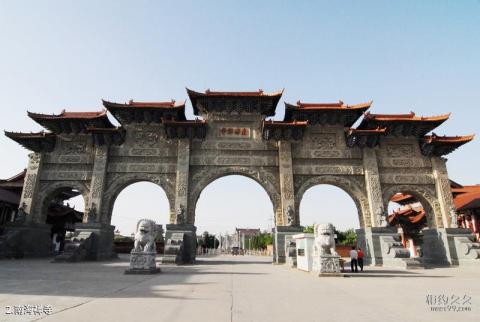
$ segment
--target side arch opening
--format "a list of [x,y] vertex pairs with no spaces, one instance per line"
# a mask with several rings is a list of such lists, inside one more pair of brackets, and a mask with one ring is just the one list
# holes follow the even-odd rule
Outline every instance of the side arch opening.
[[47,223],[50,227],[50,237],[52,241],[52,249],[57,254],[63,251],[68,237],[74,233],[76,224],[82,223],[84,216],[87,200],[85,196],[85,192],[76,187],[66,185],[52,188],[51,190],[46,192],[46,197],[44,198],[41,206],[40,223]]

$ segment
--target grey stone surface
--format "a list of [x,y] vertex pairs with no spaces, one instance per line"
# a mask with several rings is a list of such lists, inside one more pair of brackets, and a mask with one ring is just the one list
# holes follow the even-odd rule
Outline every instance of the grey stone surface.
[[287,237],[294,235],[303,231],[303,227],[299,226],[276,226],[274,233],[274,263],[279,264],[286,263],[286,257],[285,250],[286,252],[285,242]]
[[[4,315],[6,305],[52,305],[53,315],[43,316],[41,321],[103,321],[128,322],[135,321],[178,322],[191,321],[206,322],[245,321],[284,322],[298,321],[311,322],[324,321],[324,316],[328,316],[328,321],[366,321],[370,322],[401,321],[480,321],[480,312],[477,308],[480,295],[480,270],[472,267],[440,268],[417,271],[402,271],[366,266],[364,273],[352,274],[350,278],[323,278],[284,266],[271,265],[271,259],[249,256],[226,256],[198,259],[198,265],[179,266],[162,264],[162,275],[123,275],[129,264],[128,255],[119,260],[107,262],[81,262],[74,265],[66,263],[51,264],[48,259],[10,260],[0,260],[0,321],[25,321],[39,319],[30,315],[15,319]],[[471,311],[455,312],[433,312],[427,302],[427,295],[471,296]],[[386,296],[391,296],[391,300],[386,301]]]
[[56,256],[55,257],[55,262],[76,262],[88,259],[89,252],[93,251],[92,250],[92,245],[95,241],[94,242],[95,237],[94,233],[90,231],[76,231],[73,235],[65,240],[64,252]]
[[88,232],[92,232],[92,238],[91,247],[89,247],[87,251],[87,255],[86,259],[91,260],[108,260],[113,258],[117,256],[114,250],[113,240],[114,236],[114,226],[98,223],[84,223],[82,224],[77,224],[75,230],[77,233]]
[[164,263],[189,264],[195,262],[196,250],[196,227],[189,224],[170,224],[166,225],[165,240],[166,240],[164,254],[162,261]]
[[13,223],[8,223],[3,229],[3,234],[0,238],[0,257],[14,258],[35,257],[42,257],[52,255],[52,244],[50,234],[50,226],[46,224],[38,224],[31,222],[15,222]]
[[448,251],[450,258],[450,264],[457,265],[475,265],[480,268],[480,243],[476,242],[473,234],[470,229],[456,228],[447,228],[445,229],[439,229],[440,233],[444,236],[444,239],[448,245]]
[[364,250],[364,263],[367,265],[375,265],[379,266],[383,265],[391,267],[406,268],[405,264],[403,259],[410,257],[408,251],[399,245],[399,240],[400,236],[396,227],[370,227],[372,228],[356,229],[357,237],[357,245]]

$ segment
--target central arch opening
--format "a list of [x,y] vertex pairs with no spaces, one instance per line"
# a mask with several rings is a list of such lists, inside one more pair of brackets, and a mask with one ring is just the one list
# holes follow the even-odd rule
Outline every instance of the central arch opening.
[[355,229],[360,228],[359,209],[350,195],[344,190],[336,186],[328,184],[319,184],[307,189],[301,200],[299,208],[300,224],[304,226],[306,232],[313,233],[313,225],[321,223],[332,223],[335,227],[337,236],[336,241],[337,252],[343,257],[349,257],[349,251],[352,246],[356,246],[357,241]]
[[151,219],[155,221],[157,225],[157,253],[163,253],[164,239],[164,230],[170,219],[170,205],[165,192],[159,185],[146,181],[140,181],[128,185],[122,189],[114,201],[111,218],[111,223],[115,228],[114,246],[117,253],[129,253],[133,247],[134,239],[134,235],[137,223],[140,219]]
[[256,181],[248,177],[240,175],[227,175],[213,181],[202,191],[195,208],[195,224],[197,228],[197,254],[204,254],[209,252],[220,253],[237,255],[249,253],[259,255],[272,256],[272,229],[274,225],[274,212],[272,203],[265,189]]

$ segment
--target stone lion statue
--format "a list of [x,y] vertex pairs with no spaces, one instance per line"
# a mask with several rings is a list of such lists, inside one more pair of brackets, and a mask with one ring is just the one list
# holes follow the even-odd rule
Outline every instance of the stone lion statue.
[[315,241],[314,242],[314,253],[318,255],[333,255],[338,256],[338,255],[335,249],[334,230],[334,226],[330,223],[326,224],[316,224],[314,228]]
[[155,221],[148,219],[142,219],[138,221],[135,236],[134,246],[133,251],[138,252],[156,252],[156,248],[155,239],[156,233],[155,229],[156,229]]

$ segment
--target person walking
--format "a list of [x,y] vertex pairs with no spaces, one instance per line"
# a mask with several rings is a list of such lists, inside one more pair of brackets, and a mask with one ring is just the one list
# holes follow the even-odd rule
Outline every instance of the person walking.
[[358,272],[358,268],[357,263],[358,254],[354,247],[353,246],[350,252],[351,266],[351,272]]
[[364,254],[362,250],[360,249],[362,248],[358,248],[357,252],[357,256],[358,266],[359,266],[361,271],[363,272],[363,262]]
[[61,250],[61,237],[58,233],[55,238],[55,245],[54,252],[55,256],[59,255]]

